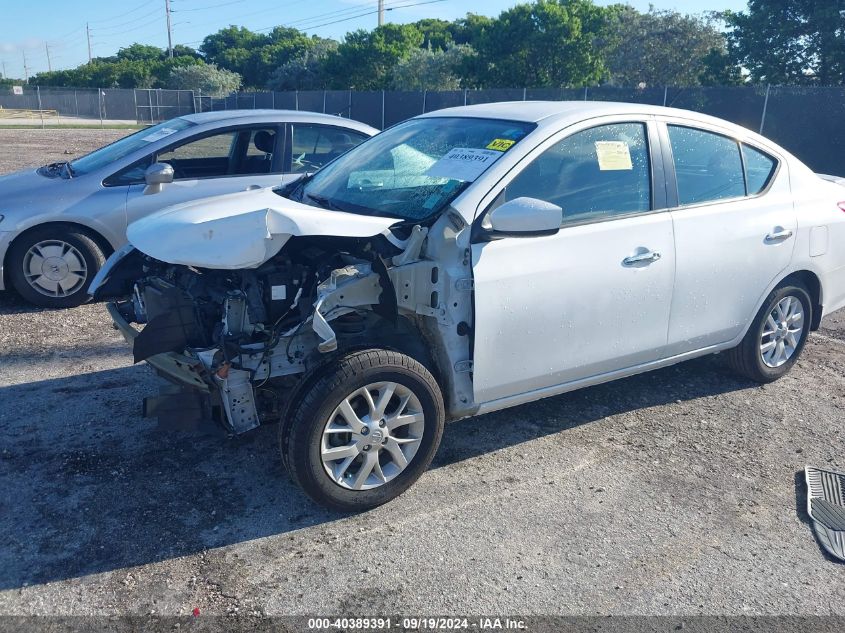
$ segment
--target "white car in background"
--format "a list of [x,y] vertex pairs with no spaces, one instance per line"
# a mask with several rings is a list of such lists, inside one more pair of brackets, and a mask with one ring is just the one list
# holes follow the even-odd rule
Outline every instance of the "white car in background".
[[[406,121],[361,144],[317,173],[282,188],[234,194],[177,206],[143,218],[128,228],[129,245],[110,259],[91,289],[100,297],[119,298],[108,306],[115,323],[134,344],[135,355],[187,390],[147,400],[147,412],[214,413],[230,433],[242,433],[266,422],[280,422],[281,456],[294,479],[317,501],[342,510],[362,510],[386,502],[409,487],[429,465],[440,442],[444,421],[493,411],[722,351],[736,370],[756,382],[770,382],[789,372],[823,315],[845,306],[845,187],[823,179],[773,142],[735,125],[693,112],[632,104],[518,102],[442,110]],[[146,324],[140,335],[131,323]]]
[[107,256],[125,243],[126,225],[166,206],[209,196],[284,183],[314,171],[377,132],[373,127],[339,117],[312,113],[277,110],[234,110],[182,116],[137,132],[80,158],[0,177],[0,291],[9,283],[30,303],[50,308],[73,307],[88,299],[87,288]]

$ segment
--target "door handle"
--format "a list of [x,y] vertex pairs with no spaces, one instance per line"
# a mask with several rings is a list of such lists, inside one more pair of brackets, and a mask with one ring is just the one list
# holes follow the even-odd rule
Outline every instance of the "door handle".
[[775,243],[783,241],[788,239],[793,236],[793,230],[781,230],[776,232],[768,234],[765,239],[766,243]]
[[647,251],[647,252],[625,258],[622,263],[626,266],[630,266],[641,263],[650,263],[655,262],[661,259],[661,254],[657,252]]

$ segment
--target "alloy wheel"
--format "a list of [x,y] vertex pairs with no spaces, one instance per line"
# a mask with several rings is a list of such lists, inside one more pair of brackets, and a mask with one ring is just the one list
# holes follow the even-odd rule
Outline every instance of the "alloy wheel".
[[760,351],[764,364],[771,368],[777,368],[788,362],[795,354],[803,338],[805,316],[802,302],[796,297],[791,295],[783,298],[775,305],[765,322],[760,345]]
[[320,451],[324,470],[334,482],[342,487],[357,491],[377,488],[394,479],[404,471],[414,458],[420,446],[425,427],[423,410],[419,400],[410,389],[396,382],[379,382],[370,384],[354,391],[341,401],[327,421],[322,432]]

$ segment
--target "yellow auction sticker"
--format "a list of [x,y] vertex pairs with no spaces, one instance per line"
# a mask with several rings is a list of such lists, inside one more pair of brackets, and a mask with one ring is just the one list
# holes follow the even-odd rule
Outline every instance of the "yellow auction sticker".
[[486,148],[486,149],[498,151],[505,152],[516,143],[514,140],[502,139],[494,139]]

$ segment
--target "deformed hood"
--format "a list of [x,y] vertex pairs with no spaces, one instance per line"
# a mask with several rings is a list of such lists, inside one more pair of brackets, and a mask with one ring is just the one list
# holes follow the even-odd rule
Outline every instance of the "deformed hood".
[[152,214],[131,224],[127,231],[128,240],[135,248],[156,259],[169,263],[216,269],[232,269],[255,268],[277,254],[291,236],[333,236],[358,238],[378,235],[400,220],[328,210],[291,201],[267,188],[213,197],[173,206]]

